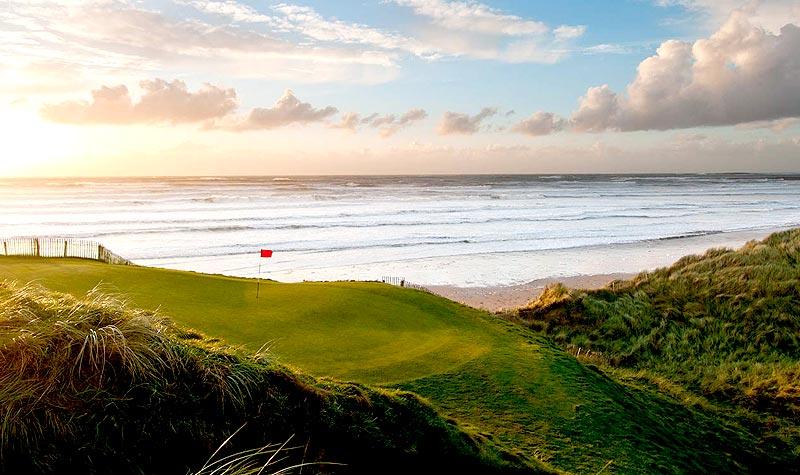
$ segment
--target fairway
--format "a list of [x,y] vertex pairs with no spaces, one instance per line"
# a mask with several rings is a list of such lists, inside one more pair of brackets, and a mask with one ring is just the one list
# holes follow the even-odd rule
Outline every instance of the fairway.
[[583,473],[596,473],[611,462],[614,472],[635,473],[643,470],[663,472],[741,472],[740,460],[722,455],[718,447],[725,446],[745,458],[753,443],[750,433],[725,426],[709,414],[685,406],[652,391],[622,385],[586,366],[527,329],[428,293],[376,283],[350,282],[262,283],[259,300],[254,280],[132,266],[116,266],[86,260],[0,257],[0,278],[26,282],[34,281],[55,290],[81,295],[100,283],[103,290],[127,298],[133,306],[158,310],[185,327],[255,350],[266,344],[279,361],[314,375],[407,389],[426,397],[443,413],[526,458],[544,460],[558,468]]

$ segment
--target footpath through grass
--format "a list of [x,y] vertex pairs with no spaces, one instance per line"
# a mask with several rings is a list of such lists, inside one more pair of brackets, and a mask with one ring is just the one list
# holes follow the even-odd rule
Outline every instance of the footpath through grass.
[[35,281],[52,289],[80,295],[102,282],[105,291],[122,295],[134,306],[159,310],[179,324],[254,350],[267,343],[279,361],[311,374],[411,390],[427,398],[443,413],[528,459],[541,459],[558,468],[581,473],[596,473],[608,464],[614,473],[748,472],[758,469],[770,456],[755,448],[753,435],[737,425],[696,408],[690,408],[651,390],[626,387],[585,365],[526,329],[431,294],[374,283],[262,283],[260,300],[255,299],[255,281],[149,268],[114,266],[80,260],[0,257],[0,277],[21,282]]

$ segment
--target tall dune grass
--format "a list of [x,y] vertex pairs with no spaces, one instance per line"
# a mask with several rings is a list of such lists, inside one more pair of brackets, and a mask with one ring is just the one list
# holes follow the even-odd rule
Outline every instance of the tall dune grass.
[[570,290],[560,285],[551,286],[537,299],[518,311],[516,317],[532,328],[550,336],[559,344],[602,355],[603,361],[612,367],[630,370],[640,375],[649,374],[651,380],[677,384],[693,393],[725,405],[732,405],[790,421],[784,427],[770,419],[765,423],[786,428],[796,453],[800,454],[800,369],[800,228],[774,234],[763,240],[750,242],[739,250],[713,249],[702,255],[684,257],[669,267],[643,273],[630,280],[614,282],[606,288],[592,291]]
[[71,435],[75,422],[73,414],[57,409],[67,409],[102,397],[116,381],[125,380],[132,384],[151,383],[161,378],[164,370],[180,363],[177,355],[167,338],[164,320],[139,310],[117,311],[121,303],[94,291],[84,300],[76,301],[64,295],[51,294],[32,286],[17,288],[7,282],[0,284],[0,399],[3,403],[0,407],[0,445],[31,445],[46,434]]

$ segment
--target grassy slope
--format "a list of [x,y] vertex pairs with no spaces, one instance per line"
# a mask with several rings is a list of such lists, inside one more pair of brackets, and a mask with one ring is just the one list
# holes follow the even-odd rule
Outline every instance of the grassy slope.
[[[315,465],[305,468],[306,473],[403,473],[425,471],[471,470],[500,474],[550,472],[542,467],[527,466],[498,450],[483,437],[469,435],[443,419],[413,394],[368,388],[359,385],[323,382],[297,375],[257,355],[240,354],[220,345],[210,345],[196,334],[187,334],[155,314],[130,308],[99,294],[79,300],[39,288],[22,288],[0,283],[0,473],[135,473],[174,474],[196,469],[228,435],[243,427],[217,459],[234,452],[292,439],[291,448],[281,450],[266,474],[299,462],[343,463],[347,466]],[[255,457],[256,471],[271,454]]]
[[559,286],[552,287],[518,314],[528,325],[553,337],[558,343],[601,353],[604,361],[613,367],[642,372],[651,381],[676,383],[692,393],[724,405],[732,405],[762,414],[765,426],[775,426],[800,458],[800,330],[800,229],[773,234],[762,242],[752,242],[738,250],[716,249],[699,256],[687,256],[669,267],[641,274],[632,280],[617,282],[608,288],[594,291],[571,291]]
[[377,284],[345,283],[263,284],[262,299],[255,301],[255,282],[247,280],[144,268],[110,266],[87,261],[53,259],[0,258],[0,275],[24,282],[34,280],[57,290],[80,295],[101,281],[142,308],[160,307],[162,312],[182,324],[254,349],[272,340],[272,350],[282,361],[314,374],[394,386],[415,391],[432,401],[441,411],[530,459],[541,458],[562,469],[580,472],[597,472],[610,460],[614,471],[636,473],[645,469],[662,472],[713,471],[736,472],[757,465],[763,454],[752,448],[755,439],[739,426],[727,426],[698,409],[687,408],[653,391],[622,386],[589,368],[527,330],[429,294]]

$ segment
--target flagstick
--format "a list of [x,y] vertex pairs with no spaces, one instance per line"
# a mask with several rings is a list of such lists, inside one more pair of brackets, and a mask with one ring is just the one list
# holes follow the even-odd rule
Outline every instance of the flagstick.
[[257,300],[259,298],[260,286],[260,281],[261,267],[261,263],[260,261],[259,265],[257,283],[257,294],[256,296]]

